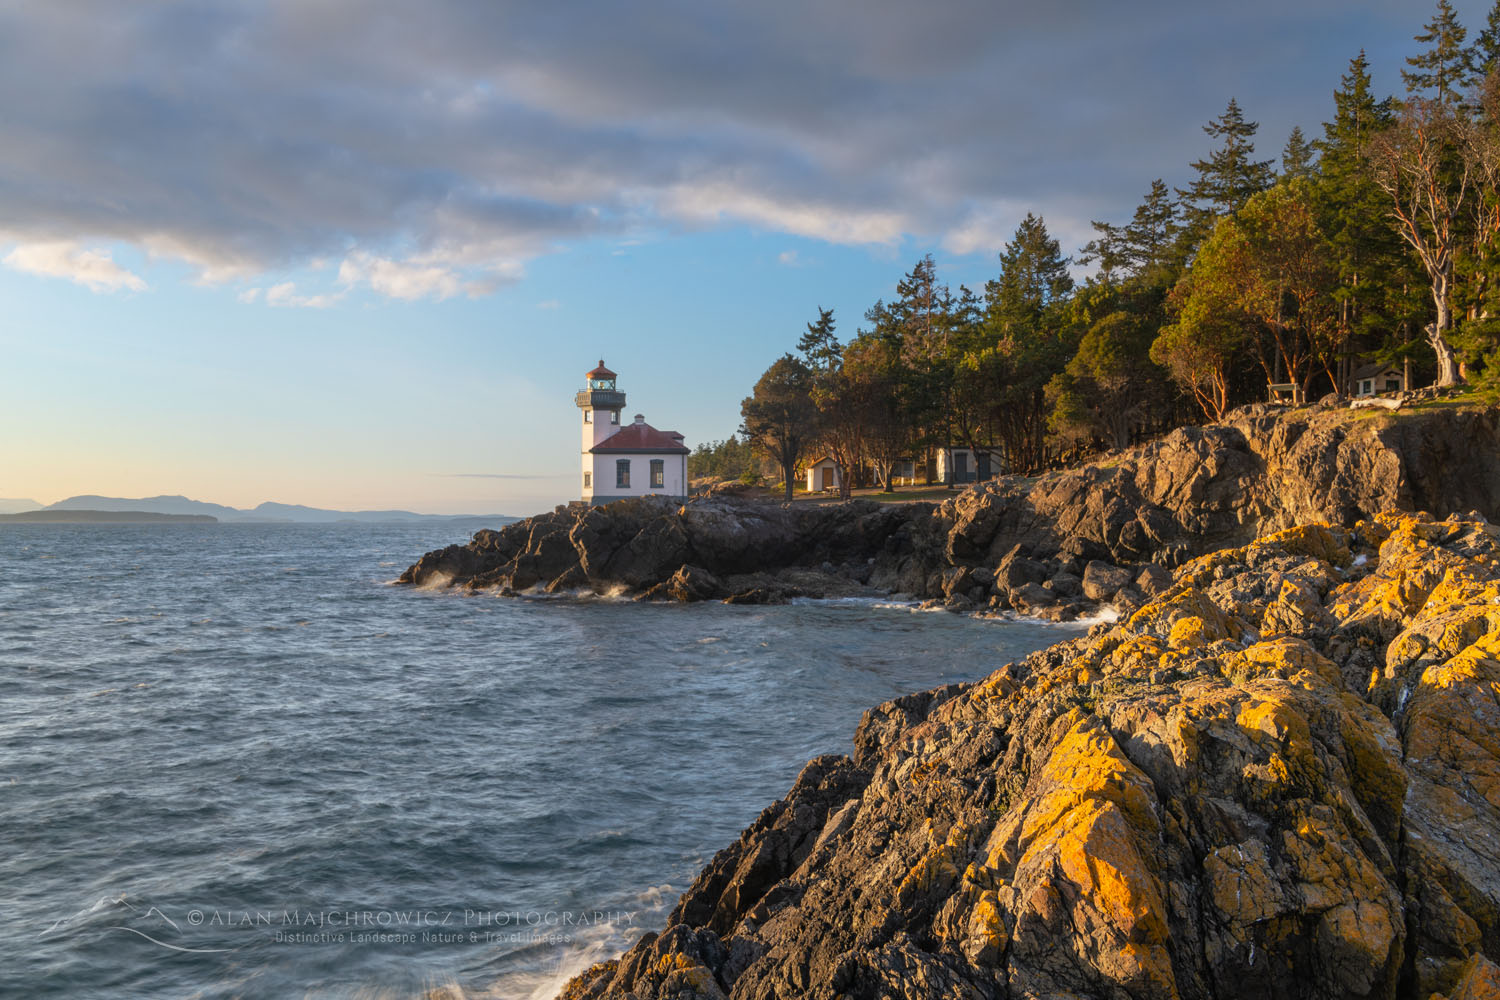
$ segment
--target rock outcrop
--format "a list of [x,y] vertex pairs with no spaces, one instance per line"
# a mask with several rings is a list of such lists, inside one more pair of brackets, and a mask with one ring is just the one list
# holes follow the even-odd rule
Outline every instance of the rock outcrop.
[[[982,681],[903,697],[866,713],[849,756],[810,761],[789,792],[716,857],[684,894],[662,930],[568,984],[568,1000],[1099,997],[1495,998],[1500,987],[1500,612],[1500,529],[1481,520],[1388,514],[1341,527],[1296,526],[1183,562],[1169,578],[1142,583],[1143,605],[1128,618],[999,669]],[[1235,501],[1208,477],[1201,489],[1178,477],[1174,489],[1198,490],[1210,522]],[[1375,461],[1381,496],[1410,499],[1416,488]],[[1094,572],[1097,586],[1137,586]]]
[[1032,480],[1009,476],[963,492],[941,504],[782,504],[727,495],[707,496],[682,505],[652,498],[616,502],[604,507],[566,507],[493,531],[481,531],[469,542],[426,554],[403,574],[400,582],[477,589],[621,592],[658,599],[775,602],[798,596],[840,596],[863,592],[902,593],[964,610],[1012,610],[1066,618],[1102,601],[1130,610],[1141,605],[1165,585],[1166,571],[1199,554],[1246,543],[1266,532],[1317,519],[1345,527],[1381,511],[1425,509],[1437,514],[1500,510],[1500,409],[1456,406],[1393,414],[1259,405],[1240,409],[1220,425],[1180,429],[1158,441],[1089,465]]

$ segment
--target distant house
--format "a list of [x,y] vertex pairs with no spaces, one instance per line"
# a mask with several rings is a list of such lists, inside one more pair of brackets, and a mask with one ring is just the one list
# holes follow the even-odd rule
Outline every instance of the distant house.
[[[1001,473],[1004,468],[1004,459],[1001,452],[992,450],[975,450],[967,448],[938,449],[937,456],[937,477],[941,482],[966,483],[988,480]],[[951,478],[949,473],[951,461]]]
[[1377,363],[1362,365],[1351,373],[1348,389],[1349,396],[1364,397],[1404,391],[1404,372],[1400,365]]
[[606,368],[601,358],[598,366],[586,374],[588,387],[576,394],[575,403],[582,412],[582,501],[597,505],[621,498],[654,495],[685,499],[687,492],[686,460],[689,453],[681,433],[653,429],[639,413],[630,424],[621,425],[621,414],[627,397],[616,386],[617,374]]
[[806,471],[806,487],[809,492],[833,491],[839,489],[840,477],[837,464],[832,457],[826,456],[808,465]]

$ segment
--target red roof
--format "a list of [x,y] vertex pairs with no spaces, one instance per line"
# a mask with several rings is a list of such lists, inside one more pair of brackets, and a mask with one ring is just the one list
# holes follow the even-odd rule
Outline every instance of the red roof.
[[605,367],[603,360],[601,358],[597,368],[585,374],[587,378],[595,379],[608,378],[616,378],[617,374]]
[[616,452],[637,452],[687,454],[691,452],[682,443],[682,436],[673,432],[662,432],[644,423],[633,423],[623,426],[620,430],[592,448],[591,453]]

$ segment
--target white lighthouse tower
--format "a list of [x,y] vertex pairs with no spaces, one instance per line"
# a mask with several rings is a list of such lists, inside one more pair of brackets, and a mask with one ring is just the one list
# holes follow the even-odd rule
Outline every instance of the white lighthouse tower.
[[685,500],[687,492],[686,458],[689,452],[680,433],[660,431],[648,425],[639,413],[627,424],[620,418],[626,402],[625,394],[617,389],[617,375],[600,360],[598,366],[586,374],[587,387],[576,394],[575,403],[582,412],[581,435],[582,500],[595,505],[626,497],[660,495]]

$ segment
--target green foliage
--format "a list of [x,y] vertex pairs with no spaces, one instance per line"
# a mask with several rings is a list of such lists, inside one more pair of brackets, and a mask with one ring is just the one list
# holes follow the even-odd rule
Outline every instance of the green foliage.
[[1151,360],[1167,369],[1175,383],[1191,395],[1207,419],[1216,421],[1228,407],[1231,370],[1244,345],[1247,324],[1235,307],[1231,288],[1221,282],[1209,280],[1196,267],[1183,276],[1173,291],[1168,304],[1177,321],[1161,328],[1149,351]]
[[742,401],[741,412],[743,420],[741,432],[749,443],[770,457],[781,468],[787,499],[791,499],[796,465],[812,444],[817,432],[817,411],[812,398],[812,377],[807,365],[788,353],[772,364],[756,383],[752,395]]
[[832,309],[825,309],[818,306],[819,317],[815,322],[807,324],[807,329],[798,342],[797,349],[801,353],[808,368],[815,372],[827,371],[837,366],[842,347],[835,333],[835,323]]
[[1178,195],[1182,198],[1187,223],[1183,233],[1189,248],[1196,248],[1212,229],[1216,219],[1234,213],[1254,194],[1269,187],[1273,181],[1272,160],[1254,161],[1254,137],[1258,130],[1258,123],[1246,120],[1235,99],[1231,98],[1222,116],[1202,128],[1212,138],[1221,140],[1221,145],[1205,160],[1194,161],[1191,166],[1199,174],[1187,189],[1178,189]]
[[[1410,97],[1402,102],[1376,95],[1364,51],[1349,62],[1318,140],[1292,129],[1278,164],[1254,158],[1257,129],[1234,100],[1204,130],[1215,144],[1185,189],[1155,180],[1127,223],[1097,222],[1076,260],[1097,270],[1076,288],[1069,257],[1037,214],[1028,213],[999,253],[999,272],[978,295],[940,282],[933,256],[926,253],[864,317],[864,325],[847,344],[836,337],[832,311],[821,308],[791,354],[774,364],[745,405],[746,431],[759,454],[782,455],[784,442],[834,456],[846,484],[889,481],[896,461],[930,461],[936,451],[956,447],[1002,453],[1011,473],[1037,473],[1069,450],[1126,445],[1196,408],[1209,420],[1240,402],[1262,398],[1266,381],[1297,383],[1307,398],[1345,385],[1350,369],[1367,360],[1421,365],[1413,380],[1438,372],[1439,382],[1460,380],[1459,364],[1500,393],[1500,0],[1471,49],[1448,0],[1440,0],[1403,74]],[[729,461],[702,448],[694,464]]]
[[1002,334],[1015,330],[1036,328],[1049,305],[1063,300],[1074,286],[1068,271],[1069,259],[1062,254],[1058,241],[1050,236],[1041,217],[1028,213],[1001,254],[1001,275],[985,284],[989,322]]
[[731,435],[728,439],[700,444],[688,457],[688,475],[690,479],[709,477],[722,480],[738,478],[750,471],[758,471],[758,462],[749,443]]
[[1097,221],[1090,223],[1099,235],[1082,249],[1079,259],[1081,263],[1098,263],[1101,280],[1111,284],[1117,280],[1166,285],[1174,282],[1182,263],[1179,252],[1181,228],[1178,205],[1164,181],[1157,179],[1127,225],[1117,226]]
[[1315,147],[1306,140],[1300,126],[1294,126],[1289,136],[1281,157],[1281,176],[1285,179],[1307,179],[1313,177],[1314,171]]
[[1402,70],[1401,75],[1408,94],[1430,97],[1447,106],[1461,101],[1461,90],[1472,73],[1469,51],[1464,47],[1467,31],[1459,22],[1449,0],[1438,0],[1436,12],[1423,33],[1416,35],[1414,40],[1429,47],[1424,51],[1405,60],[1412,70]]
[[1477,37],[1468,55],[1468,64],[1471,71],[1470,86],[1481,86],[1494,70],[1500,67],[1500,0],[1496,1],[1488,14],[1484,28]]
[[1126,307],[1108,313],[1089,327],[1064,370],[1048,382],[1048,395],[1053,404],[1048,427],[1060,437],[1077,441],[1100,438],[1116,449],[1127,446],[1138,428],[1147,422],[1151,409],[1162,401],[1161,387],[1165,373],[1147,357],[1157,331],[1154,311],[1142,312]]

